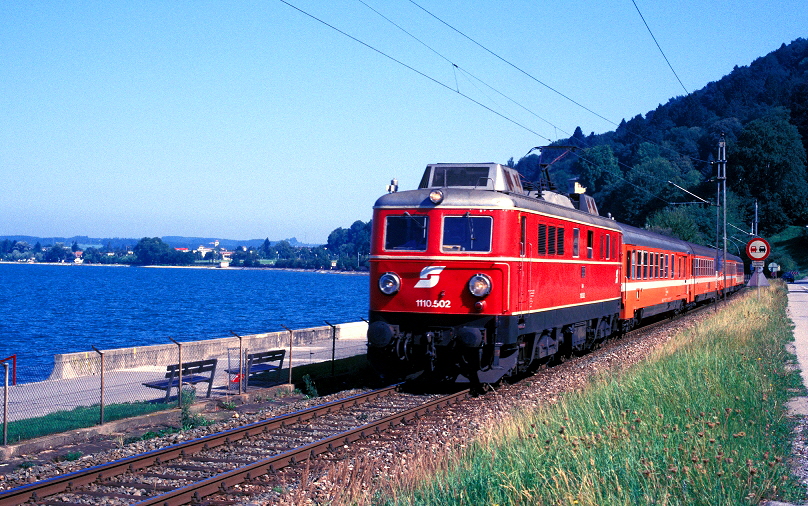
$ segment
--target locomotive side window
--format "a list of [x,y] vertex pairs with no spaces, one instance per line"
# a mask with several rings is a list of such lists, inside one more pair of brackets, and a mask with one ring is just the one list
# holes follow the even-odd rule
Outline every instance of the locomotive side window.
[[526,235],[527,231],[527,220],[526,216],[522,216],[520,220],[520,256],[523,257],[526,255],[526,243],[527,239]]
[[424,216],[415,216],[408,214],[395,216],[387,216],[385,224],[385,250],[391,250],[414,251],[425,251],[427,248],[427,239],[428,217]]
[[580,232],[579,228],[573,228],[573,249],[572,254],[574,258],[580,257],[579,256],[579,248]]
[[606,233],[605,237],[606,243],[605,250],[606,254],[606,258],[607,260],[611,258],[610,254],[611,250],[611,235]]
[[545,255],[547,252],[547,226],[544,224],[539,224],[538,229],[538,255]]
[[484,252],[489,252],[491,249],[491,242],[492,220],[491,216],[474,216],[467,215],[463,216],[448,216],[444,218],[443,231],[442,251],[447,252],[473,251]]
[[592,230],[588,230],[590,231],[587,231],[587,256],[588,260],[593,258],[594,241],[594,233]]

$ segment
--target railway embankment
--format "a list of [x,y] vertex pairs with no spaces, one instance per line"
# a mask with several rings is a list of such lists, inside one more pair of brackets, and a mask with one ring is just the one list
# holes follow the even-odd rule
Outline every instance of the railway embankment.
[[520,404],[481,429],[456,452],[447,452],[443,466],[426,473],[395,478],[390,494],[418,503],[451,504],[463,503],[620,504],[658,503],[673,504],[755,504],[769,500],[805,501],[805,489],[799,474],[800,458],[793,455],[796,419],[788,416],[786,405],[791,398],[804,393],[794,355],[785,348],[794,339],[786,311],[788,296],[783,284],[766,289],[746,291],[715,313],[708,309],[704,319],[673,336],[631,368],[606,370],[591,375],[580,390],[561,395],[559,401],[535,406]]

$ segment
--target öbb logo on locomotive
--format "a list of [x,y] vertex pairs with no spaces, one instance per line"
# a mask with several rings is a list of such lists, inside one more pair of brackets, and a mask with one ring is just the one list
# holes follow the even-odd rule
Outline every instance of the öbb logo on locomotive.
[[431,288],[437,285],[440,278],[439,274],[445,269],[445,266],[427,266],[421,270],[419,281],[415,284],[414,288]]
[[367,356],[381,378],[391,381],[421,379],[430,383],[451,382],[491,383],[529,371],[552,360],[591,349],[611,335],[624,332],[656,316],[683,311],[743,286],[743,265],[739,257],[729,255],[723,265],[717,263],[717,250],[626,225],[599,215],[594,199],[583,193],[564,194],[555,190],[548,180],[525,184],[516,169],[494,163],[428,164],[417,190],[391,191],[374,203],[370,262],[371,284]]

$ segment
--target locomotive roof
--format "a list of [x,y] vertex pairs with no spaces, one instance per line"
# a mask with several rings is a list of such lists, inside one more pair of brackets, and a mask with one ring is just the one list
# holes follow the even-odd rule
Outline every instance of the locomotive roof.
[[439,204],[433,204],[429,199],[429,194],[433,188],[427,188],[391,193],[381,196],[376,202],[373,208],[421,208],[425,210],[437,208],[450,209],[524,209],[546,215],[606,228],[618,230],[619,224],[613,220],[547,201],[515,193],[454,187],[445,187],[440,189],[444,192],[444,200]]
[[[498,191],[457,187],[443,187],[444,199],[440,204],[434,204],[429,199],[429,193],[434,188],[423,188],[386,194],[377,199],[374,209],[407,209],[420,208],[426,210],[438,208],[449,209],[524,209],[546,215],[581,223],[621,231],[624,243],[709,257],[715,257],[714,249],[621,223],[614,220],[525,195]],[[741,258],[728,253],[727,258],[740,262]]]

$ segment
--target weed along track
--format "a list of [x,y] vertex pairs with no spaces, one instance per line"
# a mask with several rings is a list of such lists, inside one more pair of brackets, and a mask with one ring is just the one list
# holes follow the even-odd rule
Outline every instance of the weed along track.
[[14,505],[29,502],[40,504],[159,504],[163,505],[186,504],[214,494],[223,494],[229,497],[223,504],[237,504],[233,497],[262,493],[262,481],[268,487],[270,482],[263,477],[286,466],[304,461],[320,453],[334,449],[445,406],[468,396],[467,390],[447,396],[418,396],[399,392],[397,386],[392,386],[214,434],[208,436],[0,492],[0,505]]

